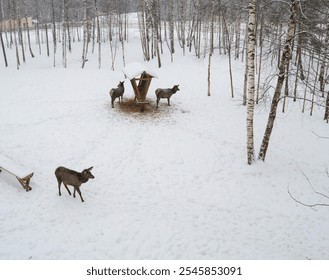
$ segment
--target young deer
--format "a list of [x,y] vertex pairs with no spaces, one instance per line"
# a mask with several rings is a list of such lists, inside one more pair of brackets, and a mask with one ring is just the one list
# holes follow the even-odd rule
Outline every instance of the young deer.
[[111,97],[111,104],[113,109],[114,107],[114,103],[115,99],[119,97],[119,103],[120,101],[120,97],[122,102],[122,98],[125,90],[124,85],[124,81],[120,81],[117,87],[118,88],[112,88],[109,93]]
[[174,85],[174,87],[170,89],[171,88],[166,89],[162,89],[160,88],[156,89],[155,93],[157,98],[157,103],[156,108],[158,108],[158,104],[161,98],[167,98],[168,104],[169,107],[170,105],[170,99],[172,95],[176,93],[176,92],[180,90],[178,87],[180,86],[178,85]]
[[73,170],[68,169],[64,167],[58,167],[55,171],[55,175],[57,179],[58,183],[59,192],[59,196],[61,196],[61,185],[62,181],[69,194],[70,195],[72,194],[71,193],[67,185],[73,186],[74,190],[73,197],[75,197],[75,191],[76,193],[77,191],[80,196],[82,202],[84,202],[80,189],[81,184],[86,182],[90,179],[94,179],[95,178],[90,171],[93,167],[84,170],[80,173]]

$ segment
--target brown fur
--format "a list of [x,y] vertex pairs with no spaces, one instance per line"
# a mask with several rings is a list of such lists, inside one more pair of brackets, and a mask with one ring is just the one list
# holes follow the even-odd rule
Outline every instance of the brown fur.
[[178,85],[174,85],[174,87],[170,89],[171,88],[166,89],[162,89],[160,88],[156,89],[155,93],[157,98],[156,102],[157,102],[156,108],[158,108],[158,104],[161,98],[167,98],[168,104],[169,107],[170,105],[170,99],[172,95],[176,93],[176,92],[180,90],[178,87],[180,86]]
[[73,186],[74,190],[73,197],[75,197],[75,191],[76,193],[77,191],[80,196],[82,202],[84,202],[80,189],[81,184],[86,182],[90,179],[94,179],[95,178],[90,171],[93,167],[84,170],[80,173],[73,170],[68,169],[64,167],[58,167],[55,171],[55,175],[57,179],[58,183],[59,192],[59,196],[61,196],[61,185],[62,181],[69,194],[70,195],[72,194],[71,193],[67,185]]

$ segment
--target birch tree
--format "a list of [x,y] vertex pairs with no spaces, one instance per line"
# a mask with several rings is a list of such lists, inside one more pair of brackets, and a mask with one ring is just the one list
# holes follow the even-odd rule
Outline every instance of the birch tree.
[[22,30],[22,25],[20,13],[20,1],[16,2],[17,1],[14,1],[15,7],[16,23],[18,31],[18,40],[19,44],[21,47],[22,58],[24,63],[26,62],[25,54],[25,50],[24,46]]
[[65,68],[67,67],[67,27],[68,22],[67,21],[68,15],[67,17],[68,11],[68,0],[62,0],[62,63]]
[[99,68],[101,68],[101,36],[100,27],[99,16],[98,5],[97,0],[94,0],[94,6],[96,17],[96,23],[97,35],[98,51],[98,58]]
[[328,52],[329,34],[329,8],[327,8],[327,12],[326,16],[327,20],[326,27],[325,36],[322,48],[324,49],[322,53],[322,63],[320,69],[319,77],[320,87],[320,91],[322,92],[322,96],[324,97],[325,83],[326,78],[325,77],[325,70],[327,67],[327,58]]
[[[8,66],[8,64],[6,52],[3,39],[2,34],[2,25],[0,25],[0,41],[2,49],[5,65],[7,68]],[[0,23],[2,22],[3,18],[3,13],[2,0],[0,0]]]
[[231,93],[231,97],[234,98],[233,78],[232,70],[231,47],[231,37],[228,28],[225,16],[223,18],[223,22],[225,30],[225,32],[227,36],[227,49],[229,61],[229,73],[230,77]]
[[169,47],[171,55],[171,62],[173,62],[173,54],[175,53],[174,36],[174,2],[173,0],[169,0],[169,35],[170,47]]
[[139,9],[140,11],[138,13],[138,20],[140,35],[140,39],[141,41],[144,58],[144,60],[149,61],[150,59],[149,41],[149,37],[146,19],[145,18],[146,9],[145,8],[145,0],[140,0],[139,3]]
[[296,23],[297,13],[298,0],[291,0],[290,11],[290,18],[288,24],[288,28],[285,43],[281,57],[279,66],[279,70],[276,87],[272,101],[269,115],[267,124],[261,146],[259,153],[258,158],[264,161],[266,156],[267,151],[271,135],[276,117],[277,109],[282,89],[286,74],[286,69],[292,55],[292,46]]
[[56,29],[56,24],[55,11],[54,0],[51,0],[52,16],[52,27],[53,45],[53,65],[55,68],[56,64],[56,52],[57,46]]
[[254,108],[255,81],[255,36],[256,14],[256,0],[250,0],[249,2],[248,9],[249,13],[248,18],[249,18],[248,23],[248,46],[247,53],[248,57],[245,62],[248,64],[248,79],[247,116],[247,161],[250,166],[254,160],[254,134],[253,130]]
[[82,61],[82,68],[84,68],[85,64],[86,60],[87,62],[87,58],[89,39],[89,17],[88,13],[89,5],[88,0],[84,0],[83,3],[84,14],[83,23],[83,42]]
[[[26,25],[26,29],[28,40],[28,44],[31,57],[34,58],[34,56],[31,45],[30,32],[29,27],[30,26]],[[23,0],[23,4],[25,7],[24,9],[25,13],[25,17],[26,23],[28,22],[27,7],[26,3]]]
[[161,26],[160,15],[160,9],[158,0],[154,0],[156,1],[153,1],[152,10],[152,19],[153,37],[155,49],[155,51],[157,58],[158,63],[158,67],[161,68],[160,46],[161,41],[160,34],[160,30],[159,26]]
[[35,7],[36,19],[37,20],[36,23],[36,40],[38,44],[39,49],[39,53],[41,56],[41,43],[40,36],[39,21],[40,21],[39,18],[39,2],[40,1],[36,0],[34,2]]
[[10,21],[11,29],[13,29],[14,41],[15,45],[16,61],[16,66],[18,70],[20,66],[20,59],[18,45],[16,35],[16,25],[15,27],[17,17],[16,10],[16,2],[15,0],[11,0],[9,1],[10,17]]
[[211,84],[211,62],[213,53],[214,45],[214,12],[215,2],[216,1],[212,0],[211,11],[211,16],[210,39],[209,55],[208,60],[208,94],[206,95],[210,96],[211,94],[210,86]]

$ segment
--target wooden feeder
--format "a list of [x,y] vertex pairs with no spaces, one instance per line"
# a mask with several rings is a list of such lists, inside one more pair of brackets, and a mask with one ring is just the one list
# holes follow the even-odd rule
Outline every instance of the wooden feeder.
[[150,103],[146,100],[146,96],[148,92],[150,84],[151,84],[152,78],[158,78],[156,74],[152,71],[148,69],[142,64],[137,62],[132,62],[134,63],[127,64],[123,70],[125,77],[129,79],[131,83],[133,90],[134,90],[135,98],[136,103],[140,105],[141,111],[142,113],[144,110],[144,105]]

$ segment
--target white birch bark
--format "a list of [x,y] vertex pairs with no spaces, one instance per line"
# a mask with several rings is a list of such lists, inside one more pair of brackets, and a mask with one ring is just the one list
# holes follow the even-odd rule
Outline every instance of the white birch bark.
[[99,16],[98,5],[97,0],[94,0],[94,4],[96,19],[97,38],[98,48],[98,60],[99,68],[101,68],[101,36],[100,27]]
[[56,30],[55,17],[55,13],[54,0],[51,1],[52,13],[52,27],[53,43],[53,65],[55,68],[56,62],[56,52],[57,46],[56,41],[57,43],[56,34]]
[[247,124],[247,161],[250,166],[254,160],[254,134],[253,130],[254,108],[255,81],[255,36],[256,14],[256,0],[250,0],[248,7],[249,12],[248,29],[248,41],[247,58],[246,62],[248,65],[248,86],[247,109],[247,116],[246,120]]
[[82,61],[82,68],[84,68],[85,64],[86,60],[87,62],[88,44],[88,34],[89,32],[88,27],[89,29],[88,20],[88,1],[86,0],[84,0],[83,5],[84,9],[83,28],[83,42]]
[[206,95],[210,96],[211,94],[211,63],[213,51],[214,43],[214,10],[215,2],[216,1],[212,0],[211,15],[211,22],[210,39],[209,55],[208,60],[208,94]]

